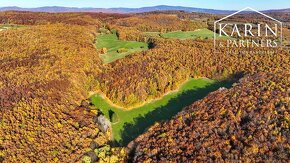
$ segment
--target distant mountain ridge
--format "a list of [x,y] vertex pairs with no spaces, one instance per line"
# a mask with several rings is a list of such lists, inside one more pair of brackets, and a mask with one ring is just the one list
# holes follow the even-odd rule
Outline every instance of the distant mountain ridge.
[[[93,12],[114,13],[138,13],[156,11],[161,11],[174,10],[178,11],[197,12],[201,13],[220,14],[227,14],[235,12],[234,10],[223,10],[209,9],[190,7],[176,6],[172,6],[161,5],[157,6],[148,7],[134,8],[86,8],[66,7],[54,6],[50,6],[34,8],[22,8],[14,6],[8,7],[0,7],[0,11],[12,11],[10,10],[17,11],[23,11],[42,12]],[[290,8],[286,8],[288,9],[268,10],[263,11],[265,12],[290,12]]]

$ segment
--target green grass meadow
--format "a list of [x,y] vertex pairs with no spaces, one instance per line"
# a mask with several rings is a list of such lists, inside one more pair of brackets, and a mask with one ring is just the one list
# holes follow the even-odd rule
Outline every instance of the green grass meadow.
[[6,30],[7,29],[13,29],[24,28],[27,26],[20,25],[6,24],[0,24],[0,29]]
[[[99,49],[103,48],[107,48],[107,53],[105,54],[101,54],[100,57],[106,65],[106,63],[108,63],[113,62],[119,59],[123,58],[128,55],[134,53],[149,49],[148,48],[148,44],[143,42],[131,41],[125,41],[119,40],[116,34],[114,33],[110,34],[106,34],[102,33],[97,36],[96,45],[96,47]],[[123,48],[127,50],[127,52],[123,52],[119,53],[118,50],[120,49]]]
[[[213,39],[214,37],[214,32],[208,29],[204,28],[205,29],[198,29],[194,31],[176,31],[164,33],[156,32],[145,32],[148,36],[152,36],[159,37],[175,39],[179,39],[183,40],[188,39],[194,39],[192,40],[199,39]],[[225,36],[223,36],[221,39],[228,38]]]
[[183,108],[191,104],[195,101],[202,98],[208,94],[208,93],[218,89],[220,87],[226,84],[208,79],[202,78],[200,79],[190,79],[184,84],[181,87],[178,91],[170,93],[164,96],[160,99],[144,105],[138,108],[126,111],[116,107],[112,106],[104,99],[99,95],[95,95],[90,98],[92,102],[96,108],[100,109],[103,114],[109,119],[109,112],[114,112],[118,118],[118,122],[112,123],[113,137],[115,142],[119,145],[126,145],[132,140],[142,133],[150,126],[154,125],[155,122],[159,122],[170,119],[176,114]]

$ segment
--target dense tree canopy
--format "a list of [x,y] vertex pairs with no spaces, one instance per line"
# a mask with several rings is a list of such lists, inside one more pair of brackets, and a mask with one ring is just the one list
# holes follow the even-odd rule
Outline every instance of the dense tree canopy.
[[[212,40],[189,40],[167,39],[146,35],[145,32],[163,32],[180,30],[189,31],[208,27],[209,21],[220,18],[212,15],[181,12],[156,12],[137,14],[72,13],[39,13],[10,11],[0,13],[0,24],[23,24],[26,28],[0,30],[0,163],[3,159],[7,162],[24,162],[40,160],[42,162],[60,161],[75,162],[81,160],[85,154],[85,161],[97,156],[91,151],[101,146],[100,157],[104,157],[103,161],[113,160],[120,161],[118,157],[111,158],[116,152],[107,145],[111,137],[98,130],[98,126],[92,121],[96,114],[91,111],[91,106],[84,101],[89,98],[90,92],[100,92],[117,105],[126,107],[139,104],[148,100],[158,98],[170,91],[175,90],[190,77],[196,78],[205,77],[216,79],[227,79],[240,74],[253,76],[244,78],[241,84],[231,89],[213,93],[204,99],[188,107],[171,121],[156,126],[141,138],[136,159],[141,161],[153,159],[177,159],[176,154],[180,154],[179,159],[191,156],[198,156],[196,160],[225,159],[222,147],[227,150],[231,144],[235,145],[226,159],[240,158],[247,155],[257,160],[274,159],[270,154],[262,159],[257,149],[271,152],[277,156],[277,160],[285,160],[285,130],[289,119],[287,110],[289,101],[285,101],[289,85],[289,49],[275,49],[274,53],[259,55],[239,52],[235,54],[221,50],[219,54],[214,52]],[[130,41],[143,41],[149,44],[150,49],[145,51],[133,54],[108,64],[103,64],[99,56],[101,51],[94,46],[100,28],[110,32],[116,31],[119,39]],[[215,117],[213,121],[228,125],[233,123],[237,124],[247,115],[258,123],[244,124],[225,133],[226,138],[220,136],[219,142],[221,147],[212,146],[212,140],[217,139],[206,129],[211,122],[201,117],[205,115],[211,118],[214,113],[219,113],[224,119],[220,120]],[[261,121],[266,121],[260,125],[268,130],[273,128],[275,133],[253,132],[251,127],[259,127]],[[209,139],[199,139],[193,140],[186,135],[191,132],[198,135],[210,135]],[[251,140],[257,141],[264,145],[270,143],[273,148],[266,149],[256,146]],[[172,136],[172,132],[176,132],[180,139],[168,139],[162,136],[163,132]],[[269,122],[264,118],[273,112],[275,121]],[[249,147],[243,144],[247,136],[252,136]],[[200,127],[198,132],[192,130],[192,126]],[[227,134],[234,133],[235,137],[231,139]],[[236,119],[231,116],[235,113],[240,114]],[[245,149],[245,153],[240,154],[236,151]],[[286,15],[282,14],[281,19],[288,20]],[[184,146],[175,146],[178,140]],[[201,140],[205,143],[200,145],[195,140]],[[258,108],[257,113],[253,113],[254,106]],[[258,113],[266,113],[262,118]],[[270,137],[277,136],[274,142]],[[238,111],[238,107],[247,111]],[[205,122],[201,127],[198,122]],[[250,131],[243,132],[244,128]],[[264,138],[258,139],[261,134]],[[221,130],[228,128],[224,126]]]
[[91,83],[94,75],[99,71],[99,66],[101,62],[92,43],[94,40],[94,28],[89,28],[60,24],[45,26],[35,26],[27,29],[9,30],[0,32],[0,103],[1,119],[0,142],[1,158],[4,157],[12,162],[18,162],[32,160],[40,160],[44,162],[55,160],[67,160],[76,161],[95,138],[101,137],[105,140],[108,139],[94,128],[98,127],[93,122],[93,114],[88,111],[85,107],[79,107],[82,99],[86,99],[89,88],[89,83]]
[[[126,106],[160,96],[166,92],[176,89],[183,82],[190,77],[205,77],[218,79],[241,73],[254,73],[258,70],[265,71],[276,71],[280,69],[284,69],[289,71],[289,67],[288,63],[290,62],[289,52],[287,49],[268,54],[229,54],[225,52],[218,53],[214,53],[212,41],[200,41],[163,39],[152,39],[155,45],[153,49],[137,54],[131,56],[123,60],[120,60],[110,64],[105,70],[97,76],[97,79],[100,84],[100,88],[105,95],[110,98],[113,102],[122,106]],[[125,98],[131,95],[137,98],[134,102]]]
[[289,96],[290,81],[289,71],[276,73],[260,73],[242,78],[238,84],[232,88],[228,89],[222,89],[212,93],[203,99],[186,108],[171,120],[161,124],[157,124],[149,129],[148,132],[141,136],[137,140],[137,146],[132,159],[137,162],[157,162],[161,161],[184,162],[190,161],[203,162],[229,162],[235,161],[250,162],[254,161],[259,162],[287,162],[289,159]]

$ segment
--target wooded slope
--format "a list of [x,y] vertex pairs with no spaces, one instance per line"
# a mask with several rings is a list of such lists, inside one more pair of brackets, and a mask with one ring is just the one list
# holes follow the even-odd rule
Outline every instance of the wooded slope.
[[290,153],[289,144],[289,122],[290,116],[289,112],[290,108],[289,90],[290,86],[290,73],[285,71],[277,73],[258,73],[252,76],[247,76],[241,79],[239,84],[229,89],[222,89],[212,93],[203,99],[187,107],[170,121],[153,126],[144,134],[137,139],[137,144],[136,151],[133,151],[134,158],[131,158],[137,162],[156,162],[163,161],[184,162],[191,161],[204,162],[202,161],[210,162],[214,161],[219,162],[224,161],[261,162],[288,162]]

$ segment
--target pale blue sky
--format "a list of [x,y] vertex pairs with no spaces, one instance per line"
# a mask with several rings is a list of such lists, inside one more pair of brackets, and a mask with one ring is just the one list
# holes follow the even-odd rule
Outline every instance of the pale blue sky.
[[290,8],[290,0],[0,0],[0,7],[12,6],[25,7],[31,7],[54,6],[77,7],[94,7],[98,8],[99,7],[103,8],[120,7],[130,7],[128,8],[142,7],[160,5],[165,5],[182,6],[204,8],[218,9],[233,10],[237,10],[241,9],[245,7],[251,7],[257,9],[257,10],[274,9]]

